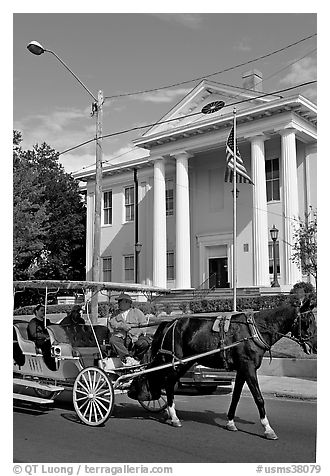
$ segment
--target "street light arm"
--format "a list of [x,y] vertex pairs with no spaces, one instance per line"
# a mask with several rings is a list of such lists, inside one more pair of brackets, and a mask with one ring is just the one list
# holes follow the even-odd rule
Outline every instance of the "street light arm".
[[56,53],[51,50],[44,49],[45,52],[48,52],[54,55],[61,64],[71,73],[74,77],[96,102],[98,101],[96,97],[94,95],[85,85],[76,75],[64,62]]

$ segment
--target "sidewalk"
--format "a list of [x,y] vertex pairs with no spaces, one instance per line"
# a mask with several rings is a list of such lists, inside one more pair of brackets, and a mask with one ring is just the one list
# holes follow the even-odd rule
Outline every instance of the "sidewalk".
[[[316,400],[317,396],[317,380],[296,378],[291,377],[258,375],[258,378],[262,394],[265,396],[270,396],[283,397],[306,400]],[[246,383],[243,388],[243,395],[251,395]]]

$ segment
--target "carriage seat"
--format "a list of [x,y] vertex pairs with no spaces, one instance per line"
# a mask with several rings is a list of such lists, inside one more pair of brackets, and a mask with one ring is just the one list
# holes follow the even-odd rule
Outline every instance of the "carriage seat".
[[[61,326],[61,324],[52,324],[46,328],[51,331],[53,339],[54,343],[64,343],[71,344],[73,348],[82,347],[97,347],[95,340],[94,334],[92,331],[91,326],[82,324],[71,326]],[[108,343],[110,334],[109,330],[106,326],[98,325],[93,326],[99,344]]]
[[28,322],[26,321],[14,321],[14,341],[15,339],[15,333],[16,335],[16,339],[19,346],[25,355],[26,354],[30,355],[34,355],[41,352],[36,346],[35,343],[28,338],[27,327],[28,329]]
[[[61,326],[61,324],[53,324],[47,327],[47,328],[51,336],[51,340],[52,344],[58,344],[62,349],[62,355],[71,356],[78,355],[83,360],[85,365],[93,365],[95,359],[100,358],[99,354],[99,350],[96,344],[94,334],[90,326],[81,324],[72,326]],[[106,326],[98,325],[93,326],[99,344],[102,345],[108,343],[110,334],[109,330]]]

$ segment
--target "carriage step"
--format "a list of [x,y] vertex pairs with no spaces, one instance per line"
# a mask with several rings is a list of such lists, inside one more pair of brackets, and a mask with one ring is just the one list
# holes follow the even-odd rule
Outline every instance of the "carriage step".
[[46,404],[53,404],[54,402],[54,400],[37,397],[21,394],[14,393],[13,395],[13,399],[15,400],[19,400],[33,403]]
[[42,384],[36,381],[24,379],[14,378],[13,380],[13,384],[27,387],[36,388],[42,390],[53,392],[59,392],[64,390],[64,387],[62,387],[54,385]]

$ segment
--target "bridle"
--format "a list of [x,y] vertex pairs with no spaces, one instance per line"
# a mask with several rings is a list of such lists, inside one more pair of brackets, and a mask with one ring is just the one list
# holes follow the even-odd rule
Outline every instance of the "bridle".
[[280,335],[282,335],[282,337],[286,337],[300,345],[301,347],[315,335],[315,330],[313,334],[314,335],[309,335],[303,339],[302,334],[302,316],[308,314],[313,314],[312,310],[308,310],[301,313],[299,309],[293,323],[291,334],[297,327],[298,329],[297,336],[278,333]]

